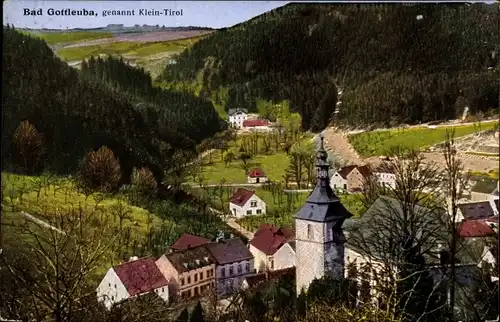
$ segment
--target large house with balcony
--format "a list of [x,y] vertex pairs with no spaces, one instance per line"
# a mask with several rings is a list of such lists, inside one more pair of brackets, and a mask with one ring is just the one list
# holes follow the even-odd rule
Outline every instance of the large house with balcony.
[[158,268],[153,257],[140,258],[132,257],[129,261],[113,267],[109,269],[96,290],[98,300],[109,310],[114,305],[131,298],[154,292],[167,303],[169,299],[168,281]]
[[260,215],[266,213],[266,203],[256,195],[254,191],[242,188],[239,188],[232,196],[229,201],[229,208],[231,212],[231,215],[237,218],[242,218],[249,215]]
[[254,235],[254,238],[250,241],[249,251],[253,254],[255,267],[257,272],[281,270],[286,268],[295,267],[296,262],[294,234],[293,230],[286,228],[280,228],[267,224],[262,224]]
[[232,238],[230,239],[219,239],[215,242],[210,243],[205,245],[216,261],[216,286],[218,296],[222,296],[229,295],[240,289],[242,282],[246,276],[254,273],[254,258],[243,241],[239,238]]
[[243,127],[243,123],[248,117],[248,113],[247,109],[239,108],[235,108],[237,109],[229,109],[228,113],[229,115],[229,123],[232,127],[237,128],[241,128]]
[[175,295],[181,298],[189,298],[198,297],[208,293],[209,290],[215,286],[215,275],[216,261],[208,250],[204,244],[196,247],[186,249],[162,255],[156,262],[160,270],[169,280],[169,290],[171,295]]

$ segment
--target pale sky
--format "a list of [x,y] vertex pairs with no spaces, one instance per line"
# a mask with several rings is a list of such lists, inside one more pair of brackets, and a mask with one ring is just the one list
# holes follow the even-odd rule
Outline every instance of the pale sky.
[[[90,1],[69,1],[9,0],[4,2],[4,8],[3,12],[4,24],[11,24],[18,28],[48,29],[89,28],[103,27],[109,24],[123,24],[128,27],[136,24],[163,25],[167,27],[188,26],[197,26],[217,28],[229,27],[288,3],[290,1]],[[47,11],[50,7],[57,10],[65,8],[94,10],[99,16],[49,16]],[[153,9],[163,11],[163,9],[182,10],[182,16],[139,16],[139,9]],[[111,16],[103,17],[102,12],[105,10],[135,10],[135,16]],[[42,9],[43,15],[39,16],[24,15],[24,8],[33,9]]]

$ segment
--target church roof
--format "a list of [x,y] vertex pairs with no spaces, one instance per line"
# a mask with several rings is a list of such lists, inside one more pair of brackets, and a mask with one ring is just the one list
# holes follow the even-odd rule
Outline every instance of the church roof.
[[349,218],[353,216],[341,203],[339,199],[335,194],[330,186],[328,172],[329,168],[329,164],[327,160],[327,154],[323,145],[323,138],[321,135],[321,141],[320,146],[317,152],[317,158],[316,162],[317,172],[317,182],[315,187],[307,199],[305,204],[300,208],[295,217],[297,219],[320,222],[324,222]]

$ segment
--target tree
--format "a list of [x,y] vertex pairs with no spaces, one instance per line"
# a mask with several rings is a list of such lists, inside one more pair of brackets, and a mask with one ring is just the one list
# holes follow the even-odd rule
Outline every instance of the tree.
[[32,174],[35,170],[41,158],[43,150],[43,143],[42,136],[38,132],[34,125],[27,120],[21,122],[14,133],[13,137],[14,145],[15,145],[20,162],[23,168],[28,174]]
[[198,301],[191,314],[191,316],[189,320],[189,322],[204,322],[205,320],[205,314],[202,306],[200,301]]
[[146,167],[143,167],[139,169],[134,168],[132,174],[132,184],[136,186],[141,192],[146,193],[154,193],[157,187],[157,183],[155,178],[151,170]]
[[108,192],[116,189],[121,179],[121,169],[119,161],[111,150],[105,146],[103,146],[96,151],[89,152],[80,170],[80,181],[84,187],[94,190],[99,190],[104,192]]
[[180,314],[175,321],[178,322],[188,322],[189,320],[189,313],[187,309],[188,308],[184,308]]
[[245,174],[247,174],[250,167],[249,160],[253,159],[252,158],[250,155],[244,152],[240,153],[240,154],[238,158],[242,162],[242,166],[245,172]]

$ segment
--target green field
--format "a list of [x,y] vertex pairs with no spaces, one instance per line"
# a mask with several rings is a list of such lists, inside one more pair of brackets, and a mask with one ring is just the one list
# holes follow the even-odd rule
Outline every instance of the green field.
[[66,61],[78,61],[91,56],[95,56],[103,54],[106,55],[110,54],[136,57],[144,57],[156,55],[162,53],[176,53],[180,52],[203,37],[202,36],[192,38],[159,42],[117,42],[98,45],[84,46],[65,48],[57,50],[56,53],[60,58]]
[[22,31],[23,33],[36,36],[46,41],[49,45],[60,44],[67,44],[80,42],[92,40],[105,38],[109,38],[113,36],[113,34],[108,32],[77,31],[65,32],[36,32]]
[[446,132],[454,128],[455,130],[455,137],[459,137],[475,133],[486,130],[491,130],[498,126],[497,122],[490,122],[486,123],[460,126],[439,127],[434,129],[425,128],[397,129],[378,131],[366,132],[350,135],[348,137],[350,142],[354,148],[360,155],[365,157],[387,155],[394,148],[402,148],[421,149],[444,141],[446,137]]
[[[267,205],[266,210],[267,214],[259,216],[250,216],[237,221],[247,230],[254,231],[263,223],[268,223],[289,226],[293,226],[294,221],[293,218],[296,212],[302,207],[310,193],[308,192],[286,193],[278,189],[273,191],[262,187],[254,187],[250,185],[243,188],[255,191],[257,196],[263,200]],[[240,186],[236,187],[219,187],[197,188],[192,188],[193,193],[197,194],[198,196],[206,198],[214,208],[222,210],[226,213],[229,212],[229,200],[232,195],[237,189],[243,187]],[[337,194],[344,206],[355,216],[359,216],[365,211],[359,195],[350,194]]]

